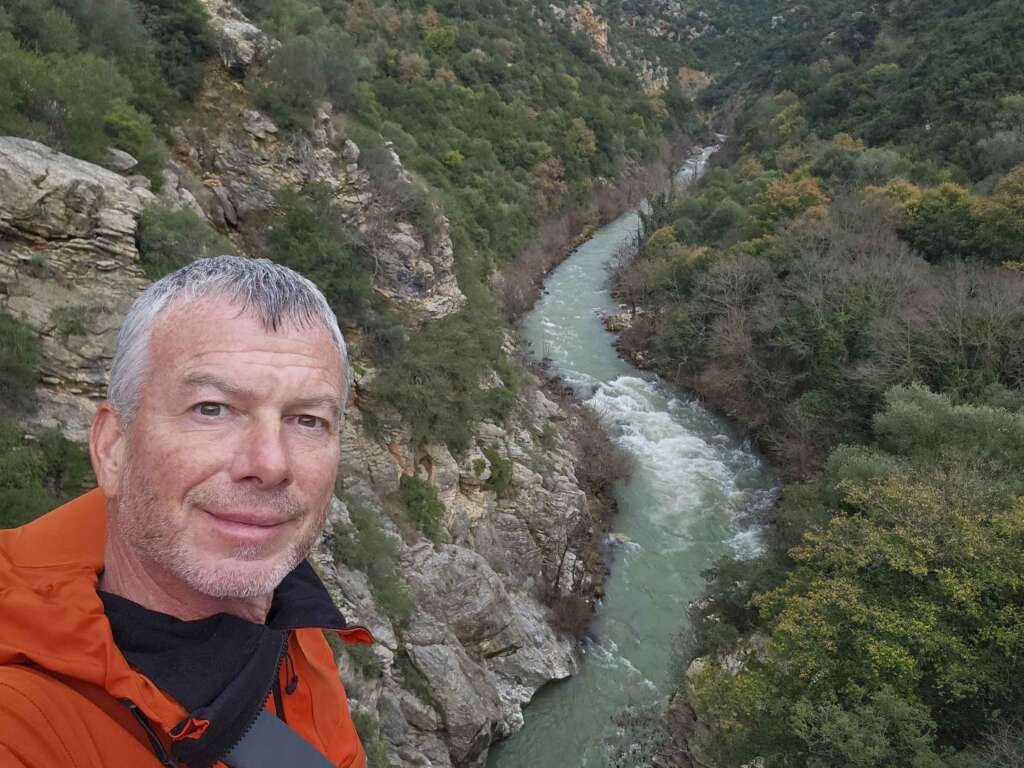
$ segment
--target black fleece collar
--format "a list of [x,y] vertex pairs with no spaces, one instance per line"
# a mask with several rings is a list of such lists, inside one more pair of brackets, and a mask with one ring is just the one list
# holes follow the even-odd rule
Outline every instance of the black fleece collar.
[[210,721],[205,733],[198,739],[185,739],[173,743],[174,757],[192,768],[206,768],[232,748],[259,714],[276,678],[286,650],[289,631],[300,628],[343,629],[347,623],[311,566],[304,560],[283,580],[274,593],[266,624],[257,624],[223,613],[190,622],[148,609],[122,597],[99,591],[115,642],[128,662],[185,707],[191,718]]

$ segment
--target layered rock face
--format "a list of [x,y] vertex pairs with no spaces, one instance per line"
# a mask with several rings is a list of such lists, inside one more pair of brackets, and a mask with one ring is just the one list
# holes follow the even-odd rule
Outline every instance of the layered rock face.
[[[588,576],[582,572],[583,553],[574,549],[570,531],[593,527],[586,496],[575,481],[575,461],[567,439],[549,430],[546,448],[539,443],[545,425],[572,418],[541,391],[528,386],[513,421],[506,425],[480,424],[472,448],[456,460],[445,447],[433,445],[414,450],[397,434],[379,443],[365,436],[360,410],[351,411],[343,433],[340,472],[349,502],[372,507],[399,546],[398,564],[416,609],[406,622],[388,618],[363,575],[333,561],[335,543],[331,524],[318,544],[314,560],[343,611],[353,621],[370,627],[379,643],[373,648],[380,665],[371,674],[347,664],[343,670],[356,711],[367,711],[379,717],[384,738],[398,764],[428,766],[483,765],[489,743],[522,727],[522,707],[544,683],[575,673],[578,663],[576,643],[552,630],[550,611],[539,600],[540,593],[561,583],[563,590]],[[433,483],[447,510],[445,526],[450,543],[435,544],[421,537],[403,538],[386,510],[404,472]],[[482,469],[484,446],[512,463],[511,484],[501,496],[487,487],[489,467]],[[412,665],[422,680],[418,690],[402,687],[409,674],[399,668],[402,662]],[[332,524],[348,523],[348,508],[340,500],[332,511]]]
[[129,305],[147,283],[139,270],[135,238],[138,215],[154,198],[143,183],[55,151],[28,139],[0,137],[0,307],[37,330],[42,341],[40,426],[62,426],[70,438],[83,440],[97,399],[104,397],[118,326]]
[[[167,169],[161,194],[167,202],[200,212],[223,231],[243,231],[258,225],[275,208],[275,196],[281,188],[320,184],[330,189],[340,214],[364,234],[376,266],[374,281],[376,290],[396,303],[413,324],[441,318],[458,310],[466,304],[454,272],[453,248],[446,219],[438,214],[431,237],[425,237],[409,222],[404,220],[378,182],[360,164],[360,149],[337,130],[338,120],[329,102],[322,103],[308,131],[282,131],[269,116],[254,108],[236,79],[267,60],[278,45],[253,26],[231,3],[207,0],[221,52],[221,65],[208,72],[196,106],[195,117],[174,130],[174,158]],[[417,184],[402,166],[397,154],[390,152],[400,183]]]

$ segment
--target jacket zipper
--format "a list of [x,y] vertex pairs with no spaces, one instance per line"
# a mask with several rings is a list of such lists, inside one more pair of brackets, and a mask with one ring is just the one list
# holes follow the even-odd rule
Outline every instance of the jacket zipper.
[[145,733],[150,743],[151,748],[164,768],[178,768],[178,764],[171,760],[164,747],[148,719],[134,702],[129,699],[125,698],[120,701],[125,706],[126,706]]
[[273,689],[275,684],[279,679],[281,670],[287,650],[291,632],[290,629],[284,637],[279,650],[276,664],[274,670],[274,675],[269,683],[264,689],[264,693],[259,699],[259,706],[252,715],[247,725],[236,740],[216,758],[214,762],[221,761],[237,746],[241,743],[251,730],[257,721],[264,708],[264,702]]

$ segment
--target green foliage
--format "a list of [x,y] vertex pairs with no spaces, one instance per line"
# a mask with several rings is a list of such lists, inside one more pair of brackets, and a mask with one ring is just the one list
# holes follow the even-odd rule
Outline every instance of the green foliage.
[[93,324],[101,312],[101,308],[96,306],[81,305],[73,306],[59,306],[51,309],[49,319],[53,326],[56,333],[65,340],[71,335],[84,336],[91,332]]
[[436,487],[430,483],[412,475],[403,475],[400,479],[400,495],[404,506],[416,527],[430,539],[437,541],[442,534],[446,512],[445,506],[438,497]]
[[[144,3],[133,0],[111,0],[101,3],[55,0],[1,0],[0,7],[0,58],[5,62],[0,68],[12,77],[3,90],[16,102],[10,109],[22,118],[17,135],[29,136],[85,159],[101,161],[102,121],[116,104],[118,115],[112,122],[112,137],[119,141],[126,122],[141,124],[121,148],[139,157],[143,173],[154,175],[160,144],[143,115],[164,126],[182,105],[194,99],[200,87],[204,60],[213,52],[205,11],[199,0],[158,0]],[[19,48],[21,55],[11,55],[11,48]],[[9,112],[6,103],[0,114]],[[49,135],[44,128],[53,124]],[[135,152],[127,146],[135,142]]]
[[0,416],[5,415],[17,416],[33,410],[36,404],[35,389],[38,376],[36,368],[39,355],[39,342],[32,330],[5,312],[0,312]]
[[970,193],[958,185],[947,183],[936,188],[925,191],[918,202],[912,206],[910,218],[900,233],[925,259],[934,263],[947,259],[969,259],[985,255],[977,238],[979,223],[972,209],[972,199]]
[[890,453],[923,462],[936,460],[951,446],[986,460],[1014,467],[1024,466],[1024,415],[989,406],[953,405],[947,395],[933,393],[921,386],[896,387],[885,394],[886,409],[875,417],[874,424],[880,446]]
[[161,152],[151,124],[124,100],[132,94],[132,86],[109,61],[90,53],[40,55],[23,49],[10,34],[0,32],[0,132],[34,139],[54,148],[94,162],[104,162],[108,145],[136,152],[144,162],[143,171],[152,173]]
[[266,86],[257,90],[257,104],[268,112],[279,122],[286,126],[294,125],[308,119],[314,108],[326,95],[327,83],[315,44],[308,37],[301,36],[289,41],[276,51],[265,71]]
[[147,278],[155,281],[198,258],[234,252],[234,248],[229,241],[210,227],[208,223],[192,211],[184,208],[172,208],[157,204],[153,204],[144,209],[140,219],[137,237],[141,266]]
[[[351,644],[342,642],[342,652],[348,655],[355,667],[365,677],[373,679],[378,678],[383,674],[383,665],[370,646],[362,644]],[[330,632],[328,634],[337,637],[336,633]]]
[[30,521],[95,485],[86,447],[67,440],[58,429],[49,429],[32,439],[26,439],[21,429],[5,421],[0,421],[0,528],[16,527]]
[[359,711],[352,711],[352,719],[366,754],[367,768],[389,768],[387,745],[383,738],[379,720],[373,715]]
[[429,30],[424,37],[424,41],[426,45],[433,53],[443,56],[448,55],[454,49],[458,36],[458,28],[453,25],[447,25]]
[[494,492],[500,497],[504,496],[511,484],[513,467],[511,460],[500,455],[495,448],[484,446],[482,451],[490,466],[490,474],[486,483],[486,487]]
[[[469,447],[474,426],[484,419],[501,420],[511,407],[513,378],[504,360],[498,331],[499,325],[491,308],[473,306],[463,311],[427,325],[394,354],[370,387],[371,394],[396,409],[411,428],[413,442],[443,442],[457,452]],[[481,387],[481,378],[488,369],[497,370],[505,382],[504,386],[491,389]]]
[[400,676],[404,688],[414,693],[422,702],[433,705],[434,701],[428,680],[412,661],[404,647],[395,657],[394,668]]
[[215,47],[208,25],[207,13],[200,0],[148,0],[140,5],[141,19],[153,43],[153,54],[165,82],[183,101],[190,102],[198,95],[202,82],[202,68],[204,60],[214,53]]
[[347,324],[359,323],[367,319],[373,295],[369,258],[366,246],[357,230],[344,224],[331,206],[331,190],[324,186],[311,185],[301,191],[285,190],[278,195],[279,213],[266,236],[266,255],[274,261],[293,268],[310,279],[320,288],[340,321]]
[[[693,106],[676,88],[662,100],[644,95],[626,69],[605,66],[548,8],[525,7],[498,0],[487,7],[414,7],[398,11],[389,6],[340,8],[305,0],[282,4],[245,0],[244,10],[284,44],[264,71],[253,75],[263,82],[262,104],[285,124],[306,126],[318,99],[325,98],[350,111],[367,130],[393,142],[405,165],[438,192],[448,217],[464,228],[474,247],[496,264],[513,258],[531,238],[543,216],[582,201],[597,176],[613,178],[655,156],[659,135],[676,127],[692,127]],[[373,166],[372,148],[354,136],[364,153],[361,163]]]
[[335,561],[362,572],[367,576],[375,599],[388,616],[401,623],[407,621],[412,615],[414,608],[406,587],[397,570],[398,542],[384,530],[374,510],[358,499],[348,498],[348,505],[353,526],[335,526],[333,554]]
[[163,183],[161,174],[166,156],[166,151],[162,143],[158,140],[150,117],[137,111],[123,101],[114,104],[105,116],[104,130],[112,146],[127,152],[137,159],[139,164],[135,170],[147,176],[156,184]]
[[[795,496],[790,486],[776,514],[799,530],[797,536],[775,526],[767,553],[751,562],[725,561],[709,574],[708,604],[695,626],[698,653],[728,649],[742,632],[764,632],[769,639],[736,675],[714,664],[706,665],[693,684],[690,697],[716,734],[709,747],[725,760],[784,759],[795,765],[976,765],[973,756],[941,754],[938,743],[965,748],[997,717],[1011,722],[1024,712],[1024,700],[1015,684],[1018,648],[1024,641],[1024,589],[1021,585],[1022,493],[1019,414],[986,406],[957,405],[920,387],[891,389],[875,422],[884,448],[844,447],[833,452],[821,482],[807,485]],[[815,512],[793,516],[794,507]]]

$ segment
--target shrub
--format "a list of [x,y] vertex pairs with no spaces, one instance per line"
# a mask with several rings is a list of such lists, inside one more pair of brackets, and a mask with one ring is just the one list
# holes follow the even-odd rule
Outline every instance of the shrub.
[[400,493],[402,501],[414,524],[418,529],[431,539],[436,541],[442,533],[446,510],[444,505],[438,497],[436,488],[430,483],[410,475],[403,475],[400,480]]
[[141,5],[142,21],[155,45],[155,57],[164,80],[177,95],[186,101],[191,101],[198,95],[202,82],[202,64],[216,50],[208,25],[207,13],[200,0],[147,0]]
[[310,185],[300,191],[284,190],[278,196],[279,212],[266,238],[266,255],[274,261],[295,269],[310,279],[321,289],[341,323],[356,323],[366,319],[373,297],[373,291],[368,251],[358,231],[342,222],[331,208],[331,190],[323,185]]
[[166,151],[164,145],[157,137],[150,117],[139,112],[123,101],[114,104],[106,114],[104,120],[104,131],[110,138],[111,145],[128,153],[135,157],[139,164],[136,170],[158,185],[162,182],[161,172],[166,158]]
[[102,310],[99,306],[77,305],[53,307],[49,315],[49,321],[53,324],[55,333],[66,340],[71,335],[83,336],[92,332],[93,324]]
[[327,90],[327,81],[316,45],[307,36],[298,36],[290,40],[277,50],[268,64],[263,75],[264,82],[253,84],[256,95],[257,105],[266,111],[279,123],[285,126],[295,126],[307,123],[317,103],[325,97]]
[[395,655],[394,668],[399,674],[404,687],[413,693],[423,702],[432,705],[434,701],[429,682],[423,673],[413,663],[404,647]]
[[490,475],[485,485],[500,497],[504,496],[511,484],[513,472],[512,461],[503,457],[493,447],[483,447],[482,451],[490,466]]
[[367,763],[367,768],[389,768],[387,746],[383,739],[379,720],[371,714],[358,711],[352,711],[352,719],[365,751]]
[[411,429],[413,443],[442,442],[458,453],[469,447],[474,426],[485,418],[500,420],[508,411],[513,398],[496,396],[496,390],[482,388],[480,382],[481,372],[493,367],[503,374],[506,391],[514,384],[501,350],[500,327],[493,314],[493,308],[471,307],[467,310],[426,325],[391,357],[385,361],[380,374],[371,384],[371,393],[398,411]]
[[[348,655],[356,669],[366,678],[379,678],[383,672],[383,665],[381,661],[373,651],[371,646],[360,644],[352,644],[341,642],[341,651]],[[328,634],[337,637],[337,633],[329,632]]]
[[414,608],[406,587],[398,573],[396,564],[398,551],[398,543],[384,531],[374,511],[359,500],[350,500],[348,505],[353,525],[349,527],[336,526],[333,553],[335,561],[362,572],[367,576],[376,601],[388,616],[401,623],[407,621],[412,615]]
[[58,429],[47,430],[35,440],[26,440],[21,430],[11,424],[0,421],[0,528],[14,527],[26,523],[75,496],[94,483],[87,451],[84,446],[66,440]]
[[212,229],[206,221],[190,210],[171,208],[156,203],[145,208],[140,219],[137,239],[142,269],[147,278],[154,281],[199,258],[235,252],[229,240]]
[[113,64],[90,53],[67,55],[53,53],[42,56],[22,49],[9,33],[0,33],[0,132],[32,138],[54,148],[93,162],[102,162],[110,139],[105,131],[107,114],[122,102],[123,95],[131,92],[131,86]]
[[0,414],[20,415],[24,412],[34,410],[36,403],[35,389],[37,382],[37,365],[39,354],[39,343],[33,331],[5,312],[0,311]]

